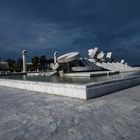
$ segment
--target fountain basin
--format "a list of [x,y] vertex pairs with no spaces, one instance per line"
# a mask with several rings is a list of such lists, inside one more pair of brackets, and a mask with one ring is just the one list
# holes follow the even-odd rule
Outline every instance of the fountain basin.
[[40,92],[57,95],[65,96],[69,97],[82,99],[86,100],[101,96],[105,95],[124,89],[134,86],[139,85],[140,83],[140,75],[136,75],[138,76],[132,76],[130,77],[117,80],[113,80],[102,82],[95,82],[83,84],[74,84],[58,83],[44,82],[30,81],[26,81],[6,79],[0,79],[0,86],[3,86],[15,88],[27,90]]

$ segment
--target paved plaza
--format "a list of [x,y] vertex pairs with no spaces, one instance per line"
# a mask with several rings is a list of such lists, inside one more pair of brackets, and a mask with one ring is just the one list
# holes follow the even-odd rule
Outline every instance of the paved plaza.
[[0,140],[140,140],[140,86],[138,86],[108,95],[86,101],[87,100],[74,99],[66,97],[51,95],[43,93],[28,91],[17,89],[4,87],[0,86]]

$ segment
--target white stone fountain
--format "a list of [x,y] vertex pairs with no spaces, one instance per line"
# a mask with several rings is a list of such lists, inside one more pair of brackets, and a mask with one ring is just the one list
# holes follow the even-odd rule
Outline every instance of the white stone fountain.
[[27,50],[23,50],[22,52],[23,64],[23,72],[27,73],[25,72],[27,72],[26,69],[26,57],[25,57],[27,53]]

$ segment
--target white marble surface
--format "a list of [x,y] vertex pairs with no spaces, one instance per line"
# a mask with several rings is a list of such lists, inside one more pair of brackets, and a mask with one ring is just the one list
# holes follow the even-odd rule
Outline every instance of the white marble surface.
[[112,63],[108,62],[107,63],[103,62],[101,63],[97,62],[96,65],[105,69],[113,71],[126,72],[132,71],[136,71],[137,69],[134,68],[127,65],[122,64],[118,62],[114,63],[113,61]]

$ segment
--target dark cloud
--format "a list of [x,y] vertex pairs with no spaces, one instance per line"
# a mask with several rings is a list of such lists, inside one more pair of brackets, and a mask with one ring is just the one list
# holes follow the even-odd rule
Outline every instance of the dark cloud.
[[30,55],[40,54],[52,55],[55,50],[59,51],[61,53],[72,51],[80,51],[82,56],[87,56],[87,49],[96,46],[98,46],[105,51],[110,50],[120,59],[123,57],[127,59],[131,64],[139,63],[140,57],[139,58],[140,48],[139,46],[140,42],[140,4],[139,0],[119,0],[115,1],[109,0],[108,1],[104,0],[101,1],[97,0],[19,0],[4,0],[0,2],[0,57],[19,57],[22,49],[27,49],[30,53]]

